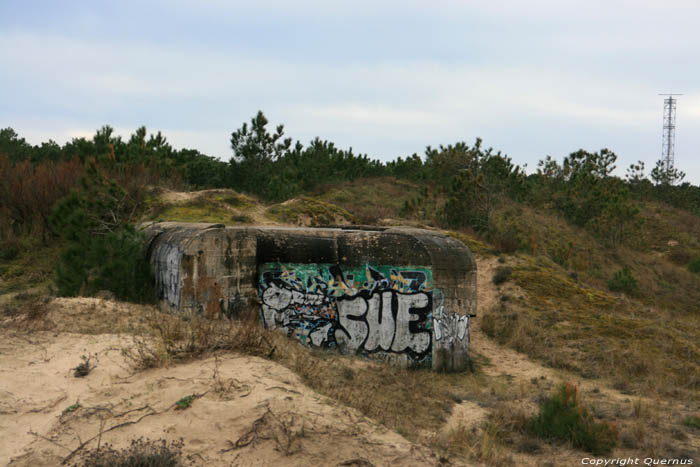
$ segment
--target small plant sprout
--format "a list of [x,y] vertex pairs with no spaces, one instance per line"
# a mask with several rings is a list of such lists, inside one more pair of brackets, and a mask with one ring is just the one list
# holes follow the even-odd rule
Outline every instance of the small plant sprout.
[[176,406],[175,409],[178,410],[182,410],[186,409],[190,407],[195,398],[195,396],[193,395],[189,395],[182,398],[176,402]]
[[74,368],[74,377],[83,377],[88,375],[92,370],[96,368],[96,363],[92,363],[92,359],[97,360],[97,354],[93,355],[81,355],[82,362],[78,366]]
[[77,400],[75,403],[67,407],[64,411],[64,413],[68,413],[76,411],[76,410],[82,406],[80,404]]

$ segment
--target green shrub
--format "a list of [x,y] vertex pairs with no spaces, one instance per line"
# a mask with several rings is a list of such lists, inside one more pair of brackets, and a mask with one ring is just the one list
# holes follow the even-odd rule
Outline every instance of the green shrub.
[[0,246],[0,261],[11,261],[17,258],[20,252],[20,248],[17,242],[8,241],[1,245]]
[[620,270],[614,273],[612,277],[608,282],[608,287],[610,291],[622,292],[631,295],[635,294],[638,290],[638,281],[632,274],[628,267],[625,266]]
[[53,230],[63,238],[65,243],[56,266],[56,279],[57,293],[62,296],[93,295],[101,290],[111,291],[120,300],[140,302],[150,302],[154,299],[152,274],[145,252],[145,236],[128,223],[133,220],[134,206],[126,191],[112,180],[105,178],[94,164],[88,168],[87,177],[81,180],[81,190],[77,190],[58,202],[54,208],[50,220]]
[[595,422],[585,407],[581,406],[577,387],[568,383],[560,386],[557,393],[541,402],[539,413],[530,419],[528,429],[534,435],[543,439],[570,442],[576,447],[589,452],[595,455],[608,454],[617,443],[617,432],[614,426],[607,423]]
[[507,281],[510,277],[512,273],[512,268],[505,266],[500,266],[496,268],[496,271],[492,279],[492,282],[497,285],[501,284]]
[[700,257],[698,257],[688,262],[688,270],[694,273],[700,273]]
[[58,295],[62,296],[93,295],[102,290],[111,291],[117,299],[142,303],[153,301],[153,279],[150,267],[145,255],[144,236],[131,226],[124,226],[103,236],[92,236],[83,243],[68,243],[61,252],[60,258],[57,264],[55,281]]
[[682,424],[688,427],[700,429],[700,416],[688,416],[683,419]]

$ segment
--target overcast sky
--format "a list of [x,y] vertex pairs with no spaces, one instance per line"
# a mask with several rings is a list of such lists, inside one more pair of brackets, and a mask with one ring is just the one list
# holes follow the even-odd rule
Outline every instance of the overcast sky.
[[383,161],[424,151],[425,147],[483,138],[485,144],[509,154],[516,162],[534,170],[538,160],[549,154],[558,159],[580,148],[595,151],[606,146],[618,154],[619,174],[635,160],[644,160],[650,170],[661,153],[663,92],[685,93],[678,98],[676,164],[693,184],[700,184],[700,3],[696,1],[446,1],[290,1],[63,1],[0,0],[0,128],[11,127],[33,144],[52,139],[61,144],[75,136],[91,137],[99,126],[109,124],[126,138],[139,126],[163,131],[175,148],[190,147],[226,160],[230,159],[229,134],[261,109],[273,124],[284,123],[287,135],[306,143],[316,135]]

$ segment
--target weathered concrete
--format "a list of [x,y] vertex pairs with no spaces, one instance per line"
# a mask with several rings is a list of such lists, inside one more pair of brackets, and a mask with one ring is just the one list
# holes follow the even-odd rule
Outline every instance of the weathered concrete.
[[146,227],[152,238],[149,249],[163,308],[218,316],[237,317],[246,307],[259,306],[261,322],[267,327],[277,328],[311,346],[335,348],[389,360],[404,365],[428,365],[437,370],[456,371],[468,366],[469,321],[476,311],[476,264],[470,251],[458,241],[433,231],[401,228],[375,229],[331,228],[226,227],[219,224],[157,223]]

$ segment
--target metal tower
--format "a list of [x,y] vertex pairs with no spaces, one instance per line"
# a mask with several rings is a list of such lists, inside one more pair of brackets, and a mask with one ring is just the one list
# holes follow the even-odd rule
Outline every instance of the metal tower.
[[678,96],[684,94],[677,94],[669,93],[667,94],[660,94],[658,95],[669,96],[664,99],[663,131],[662,140],[662,147],[661,160],[664,161],[664,166],[666,173],[670,173],[674,166],[675,136],[676,108],[676,99],[672,96]]

